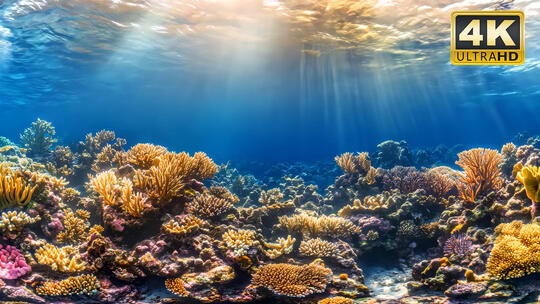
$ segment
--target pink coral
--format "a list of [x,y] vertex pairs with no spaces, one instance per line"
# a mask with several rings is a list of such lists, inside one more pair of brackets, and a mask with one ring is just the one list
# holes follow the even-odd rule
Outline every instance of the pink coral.
[[0,279],[16,279],[22,276],[31,270],[31,267],[26,263],[25,259],[21,254],[15,247],[7,245],[4,250],[0,244]]

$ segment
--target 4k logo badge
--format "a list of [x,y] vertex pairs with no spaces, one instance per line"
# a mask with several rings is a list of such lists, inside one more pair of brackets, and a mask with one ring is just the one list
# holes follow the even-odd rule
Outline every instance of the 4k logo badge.
[[518,65],[524,63],[524,14],[520,11],[458,11],[452,13],[451,61],[454,65]]

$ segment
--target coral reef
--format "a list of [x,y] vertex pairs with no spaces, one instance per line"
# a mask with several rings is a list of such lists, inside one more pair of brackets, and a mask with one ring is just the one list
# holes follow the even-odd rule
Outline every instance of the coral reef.
[[[44,304],[51,300],[65,302],[137,303],[141,301],[222,303],[253,302],[351,303],[361,301],[373,303],[455,301],[512,301],[532,296],[537,289],[539,229],[537,216],[539,149],[538,138],[505,144],[500,152],[481,148],[464,151],[462,146],[426,148],[410,152],[406,142],[388,141],[380,144],[374,153],[344,153],[331,160],[314,163],[282,163],[267,167],[257,162],[246,162],[235,169],[229,164],[217,165],[204,153],[170,152],[166,147],[145,143],[123,150],[127,143],[109,130],[86,135],[77,147],[55,146],[54,137],[47,149],[20,148],[10,143],[0,149],[0,204],[3,209],[0,220],[0,299]],[[455,161],[462,171],[445,166]]]

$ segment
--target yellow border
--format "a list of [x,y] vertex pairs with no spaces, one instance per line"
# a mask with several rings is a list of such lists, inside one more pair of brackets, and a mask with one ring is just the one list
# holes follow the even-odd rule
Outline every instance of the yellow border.
[[[453,65],[520,65],[524,63],[525,57],[524,30],[525,17],[523,11],[454,11],[451,15],[451,47],[450,60]],[[520,18],[521,27],[520,38],[520,47],[519,52],[523,53],[522,59],[520,62],[506,63],[457,63],[452,60],[453,58],[452,54],[456,51],[455,46],[455,19],[457,15],[494,15],[492,14],[503,15],[511,15],[513,16],[518,15]],[[493,49],[488,50],[491,51],[505,51],[507,50]]]

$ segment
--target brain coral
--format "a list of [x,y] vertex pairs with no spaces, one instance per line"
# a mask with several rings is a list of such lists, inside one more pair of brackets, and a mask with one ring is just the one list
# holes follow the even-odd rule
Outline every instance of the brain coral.
[[284,295],[292,297],[303,297],[311,294],[324,292],[329,281],[332,271],[329,269],[316,264],[303,265],[299,266],[295,265],[282,263],[283,264],[268,264],[260,267],[253,276],[252,285],[256,287],[264,287],[279,295]]
[[354,302],[355,301],[349,298],[338,296],[339,297],[326,298],[319,301],[318,304],[353,304]]
[[499,279],[503,279],[516,278],[540,271],[540,225],[536,224],[529,224],[525,225],[519,221],[514,221],[507,224],[501,224],[496,227],[495,232],[497,236],[494,247],[488,260],[487,269],[489,274],[493,277]]

